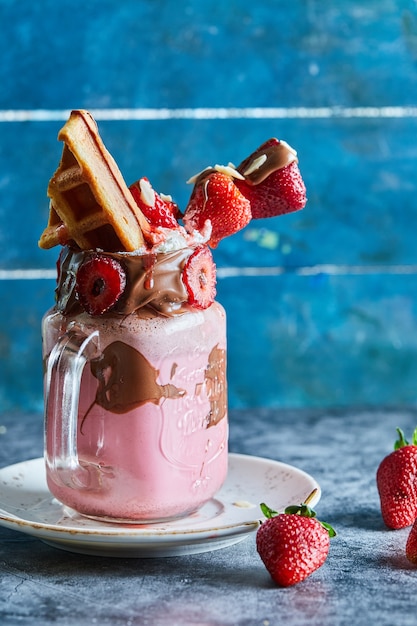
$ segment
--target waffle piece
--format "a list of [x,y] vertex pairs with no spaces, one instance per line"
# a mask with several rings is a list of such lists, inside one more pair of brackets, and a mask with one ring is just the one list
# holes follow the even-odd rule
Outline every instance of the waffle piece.
[[75,110],[57,136],[64,144],[61,161],[57,170],[49,182],[48,193],[50,200],[50,211],[48,223],[38,243],[41,248],[47,249],[73,241],[82,249],[100,248],[107,251],[133,251],[144,245],[143,230],[149,231],[149,224],[133,198],[114,160],[105,147],[99,135],[96,123],[87,111]]

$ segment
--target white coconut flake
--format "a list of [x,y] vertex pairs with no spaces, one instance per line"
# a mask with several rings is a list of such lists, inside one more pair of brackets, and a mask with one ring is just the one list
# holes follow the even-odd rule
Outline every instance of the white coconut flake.
[[248,176],[257,170],[264,164],[267,159],[267,154],[263,154],[256,158],[255,158],[245,170],[244,172],[244,176]]
[[233,502],[233,505],[239,508],[255,508],[255,506],[253,503],[243,500],[239,500],[241,501],[237,501]]
[[188,184],[194,184],[202,173],[210,169],[213,169],[209,166],[208,166],[196,174],[189,178],[186,182]]
[[141,197],[142,201],[148,206],[150,207],[154,206],[155,202],[155,193],[149,181],[145,179],[141,179],[139,185],[140,185]]
[[223,165],[217,164],[212,167],[210,166],[207,167],[187,180],[187,184],[194,184],[203,173],[209,170],[213,169],[221,173],[223,173],[233,178],[238,178],[236,179],[244,180],[244,176],[240,173],[232,163],[228,163],[228,165]]
[[284,140],[280,140],[280,143],[284,146],[295,156],[297,156],[297,151],[293,148]]
[[232,166],[230,164],[226,166],[216,164],[214,167],[215,170],[221,173],[223,173],[237,179],[244,180],[244,176],[237,170]]

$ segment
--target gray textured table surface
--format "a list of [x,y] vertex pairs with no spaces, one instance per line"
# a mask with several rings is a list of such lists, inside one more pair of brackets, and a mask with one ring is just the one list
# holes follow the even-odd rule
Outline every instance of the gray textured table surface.
[[[338,536],[332,540],[330,554],[324,566],[301,584],[285,589],[275,588],[256,553],[254,533],[235,546],[199,555],[150,559],[127,559],[81,556],[50,547],[37,539],[5,528],[0,528],[0,623],[4,626],[29,624],[81,626],[85,624],[128,625],[270,626],[283,623],[290,625],[312,624],[321,626],[347,624],[407,625],[416,623],[414,594],[417,581],[417,570],[405,559],[404,548],[408,530],[388,531],[381,521],[375,481],[375,472],[380,459],[391,450],[397,425],[410,434],[417,423],[417,411],[413,409],[347,411],[290,411],[258,410],[233,412],[231,416],[231,451],[277,459],[304,469],[318,480],[322,488],[322,499],[316,508],[319,516],[337,527]],[[42,418],[38,415],[3,415],[0,420],[0,466],[42,455]]]

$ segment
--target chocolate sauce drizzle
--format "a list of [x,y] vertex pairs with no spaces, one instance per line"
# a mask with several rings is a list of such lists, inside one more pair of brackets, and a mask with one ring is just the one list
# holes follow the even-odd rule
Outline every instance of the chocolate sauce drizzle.
[[[144,254],[114,253],[102,253],[119,261],[126,273],[126,286],[123,294],[111,309],[111,314],[129,315],[134,312],[147,307],[164,316],[170,316],[180,314],[187,310],[188,293],[181,277],[182,270],[186,261],[193,251],[190,247],[162,254],[148,253]],[[65,314],[77,314],[83,310],[77,297],[76,282],[77,271],[81,264],[97,251],[85,251],[70,247],[64,247],[61,252],[59,263],[58,282],[56,290],[56,309]]]
[[187,392],[171,384],[160,385],[157,381],[159,373],[139,351],[124,342],[115,341],[105,348],[99,358],[91,360],[90,365],[91,372],[98,381],[98,386],[95,399],[83,417],[80,427],[81,433],[86,419],[93,407],[97,405],[108,411],[117,414],[122,414],[150,402],[157,405],[164,398],[176,399],[184,396]]
[[[97,405],[110,412],[121,415],[128,412],[149,402],[157,405],[164,399],[176,400],[182,398],[186,395],[186,391],[170,383],[162,385],[157,381],[159,373],[139,351],[124,342],[116,341],[107,346],[99,357],[90,361],[90,368],[92,375],[98,380],[98,386],[95,398],[81,420],[80,430],[82,434],[84,424],[93,407]],[[206,421],[207,427],[215,425],[226,416],[227,410],[226,387],[226,365],[225,350],[215,346],[210,353],[205,371],[204,383],[210,406],[210,410]],[[195,387],[195,395],[200,395],[202,383]],[[172,363],[171,374],[175,373],[178,364]]]

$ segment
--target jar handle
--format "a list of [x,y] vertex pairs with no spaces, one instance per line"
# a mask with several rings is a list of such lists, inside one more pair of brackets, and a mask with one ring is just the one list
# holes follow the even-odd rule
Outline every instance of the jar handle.
[[47,370],[45,376],[45,459],[48,470],[53,474],[54,478],[66,486],[76,489],[92,489],[98,482],[99,466],[94,464],[80,464],[77,449],[78,412],[81,380],[85,364],[97,354],[97,339],[99,334],[97,330],[88,335],[84,334],[78,327],[74,327],[58,339],[47,360]]

